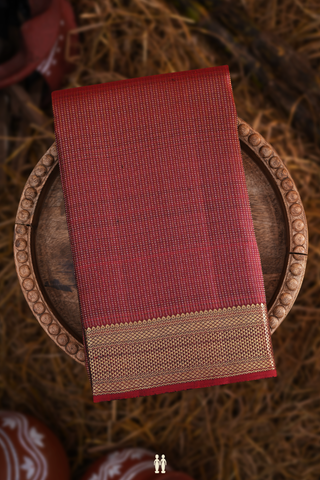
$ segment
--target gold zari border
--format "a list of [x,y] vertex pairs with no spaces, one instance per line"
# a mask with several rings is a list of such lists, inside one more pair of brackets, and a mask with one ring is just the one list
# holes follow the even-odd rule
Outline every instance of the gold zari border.
[[255,373],[275,369],[266,305],[258,304],[256,305],[240,306],[224,309],[195,312],[165,317],[139,322],[125,323],[87,328],[85,332],[93,395],[108,395],[183,383]]

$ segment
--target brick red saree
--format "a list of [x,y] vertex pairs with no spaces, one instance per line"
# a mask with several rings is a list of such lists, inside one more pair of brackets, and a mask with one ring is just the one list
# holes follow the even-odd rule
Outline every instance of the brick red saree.
[[260,259],[254,232],[237,131],[237,119],[228,67],[222,66],[139,78],[54,92],[52,97],[60,168],[70,240],[80,305],[87,364],[95,402],[162,393],[276,376]]

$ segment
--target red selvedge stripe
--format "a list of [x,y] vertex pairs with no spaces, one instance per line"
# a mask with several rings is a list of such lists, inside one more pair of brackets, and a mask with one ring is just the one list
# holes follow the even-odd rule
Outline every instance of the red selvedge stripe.
[[141,396],[146,396],[164,393],[170,393],[184,390],[200,388],[204,388],[217,385],[221,385],[266,378],[277,377],[276,369],[271,370],[235,376],[202,381],[191,382],[172,385],[168,385],[161,387],[133,391],[116,394],[92,396],[94,403],[122,399],[133,398]]

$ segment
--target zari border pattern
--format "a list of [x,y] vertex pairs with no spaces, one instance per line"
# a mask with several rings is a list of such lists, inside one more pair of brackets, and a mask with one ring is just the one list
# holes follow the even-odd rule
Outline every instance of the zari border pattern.
[[93,395],[110,395],[190,382],[231,377],[269,371],[275,369],[266,304],[257,304],[181,314],[129,323],[123,323],[87,328],[85,332]]

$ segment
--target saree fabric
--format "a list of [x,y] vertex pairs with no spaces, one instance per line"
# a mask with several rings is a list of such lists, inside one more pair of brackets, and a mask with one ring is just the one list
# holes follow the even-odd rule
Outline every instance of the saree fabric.
[[222,66],[144,77],[58,91],[52,94],[56,138],[65,208],[79,299],[87,368],[95,402],[162,393],[276,376],[260,258],[255,237],[237,130],[237,118],[228,66]]

